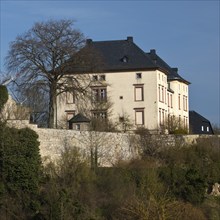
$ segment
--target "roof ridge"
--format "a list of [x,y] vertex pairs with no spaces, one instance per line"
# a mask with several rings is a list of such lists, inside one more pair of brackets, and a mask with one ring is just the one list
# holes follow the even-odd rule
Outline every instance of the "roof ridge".
[[126,39],[122,40],[108,40],[96,41],[92,41],[92,43],[99,43],[102,42],[100,43],[105,42],[114,42],[127,41],[128,43],[128,40]]

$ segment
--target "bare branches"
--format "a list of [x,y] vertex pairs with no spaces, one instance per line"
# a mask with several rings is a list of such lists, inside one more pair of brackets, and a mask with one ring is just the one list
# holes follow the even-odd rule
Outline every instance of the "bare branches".
[[[31,87],[34,85],[38,85],[45,90],[49,90],[50,101],[49,105],[50,121],[50,127],[54,127],[54,109],[56,109],[57,88],[59,92],[64,92],[66,87],[62,81],[63,77],[69,73],[70,68],[73,64],[72,59],[75,65],[78,65],[82,63],[82,57],[79,51],[85,44],[85,39],[82,33],[78,30],[73,28],[73,20],[48,20],[50,21],[36,23],[30,30],[23,34],[18,36],[10,45],[10,49],[6,58],[6,65],[9,71],[17,73],[21,73],[17,83],[23,88]],[[81,85],[81,81],[76,77],[73,76],[73,85],[76,90],[80,91],[84,90]]]
[[39,72],[43,73],[49,80],[53,80],[59,75],[64,73],[59,72],[59,66],[61,66],[77,52],[84,44],[84,38],[82,33],[77,30],[72,29],[73,22],[70,20],[66,20],[56,21],[50,20],[52,21],[46,22],[36,23],[32,29],[22,35],[18,36],[15,41],[11,42],[10,49],[8,56],[6,58],[6,64],[9,70],[14,71],[18,71],[28,75],[39,74]]

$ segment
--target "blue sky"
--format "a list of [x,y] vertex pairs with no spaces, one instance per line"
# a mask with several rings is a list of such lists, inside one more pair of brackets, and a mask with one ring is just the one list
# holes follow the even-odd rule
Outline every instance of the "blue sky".
[[111,40],[126,39],[127,36],[133,36],[136,44],[147,52],[151,49],[156,49],[158,55],[166,61],[170,66],[179,68],[179,74],[192,83],[190,86],[190,109],[197,111],[213,123],[219,124],[220,120],[219,116],[220,112],[219,106],[220,92],[219,88],[220,80],[220,66],[219,62],[220,40],[220,22],[220,5],[219,1],[165,1],[63,1],[13,1],[1,0],[0,53],[0,70],[5,72],[4,63],[4,58],[6,55],[11,41],[15,40],[16,36],[25,32],[37,21],[45,21],[49,19],[72,19],[76,20],[75,27],[81,30],[85,36],[94,40]]

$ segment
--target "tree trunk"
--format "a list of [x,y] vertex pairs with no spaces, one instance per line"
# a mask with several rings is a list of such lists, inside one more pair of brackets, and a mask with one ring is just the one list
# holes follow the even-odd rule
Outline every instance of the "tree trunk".
[[49,102],[49,110],[48,127],[51,128],[57,128],[57,115],[56,117],[57,111],[57,91],[56,82],[52,83],[51,83],[50,87]]

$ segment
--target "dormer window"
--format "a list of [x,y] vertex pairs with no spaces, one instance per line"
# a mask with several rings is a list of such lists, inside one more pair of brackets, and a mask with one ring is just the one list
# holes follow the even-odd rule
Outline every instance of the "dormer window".
[[122,62],[127,63],[128,62],[128,58],[129,57],[125,56],[121,59]]

